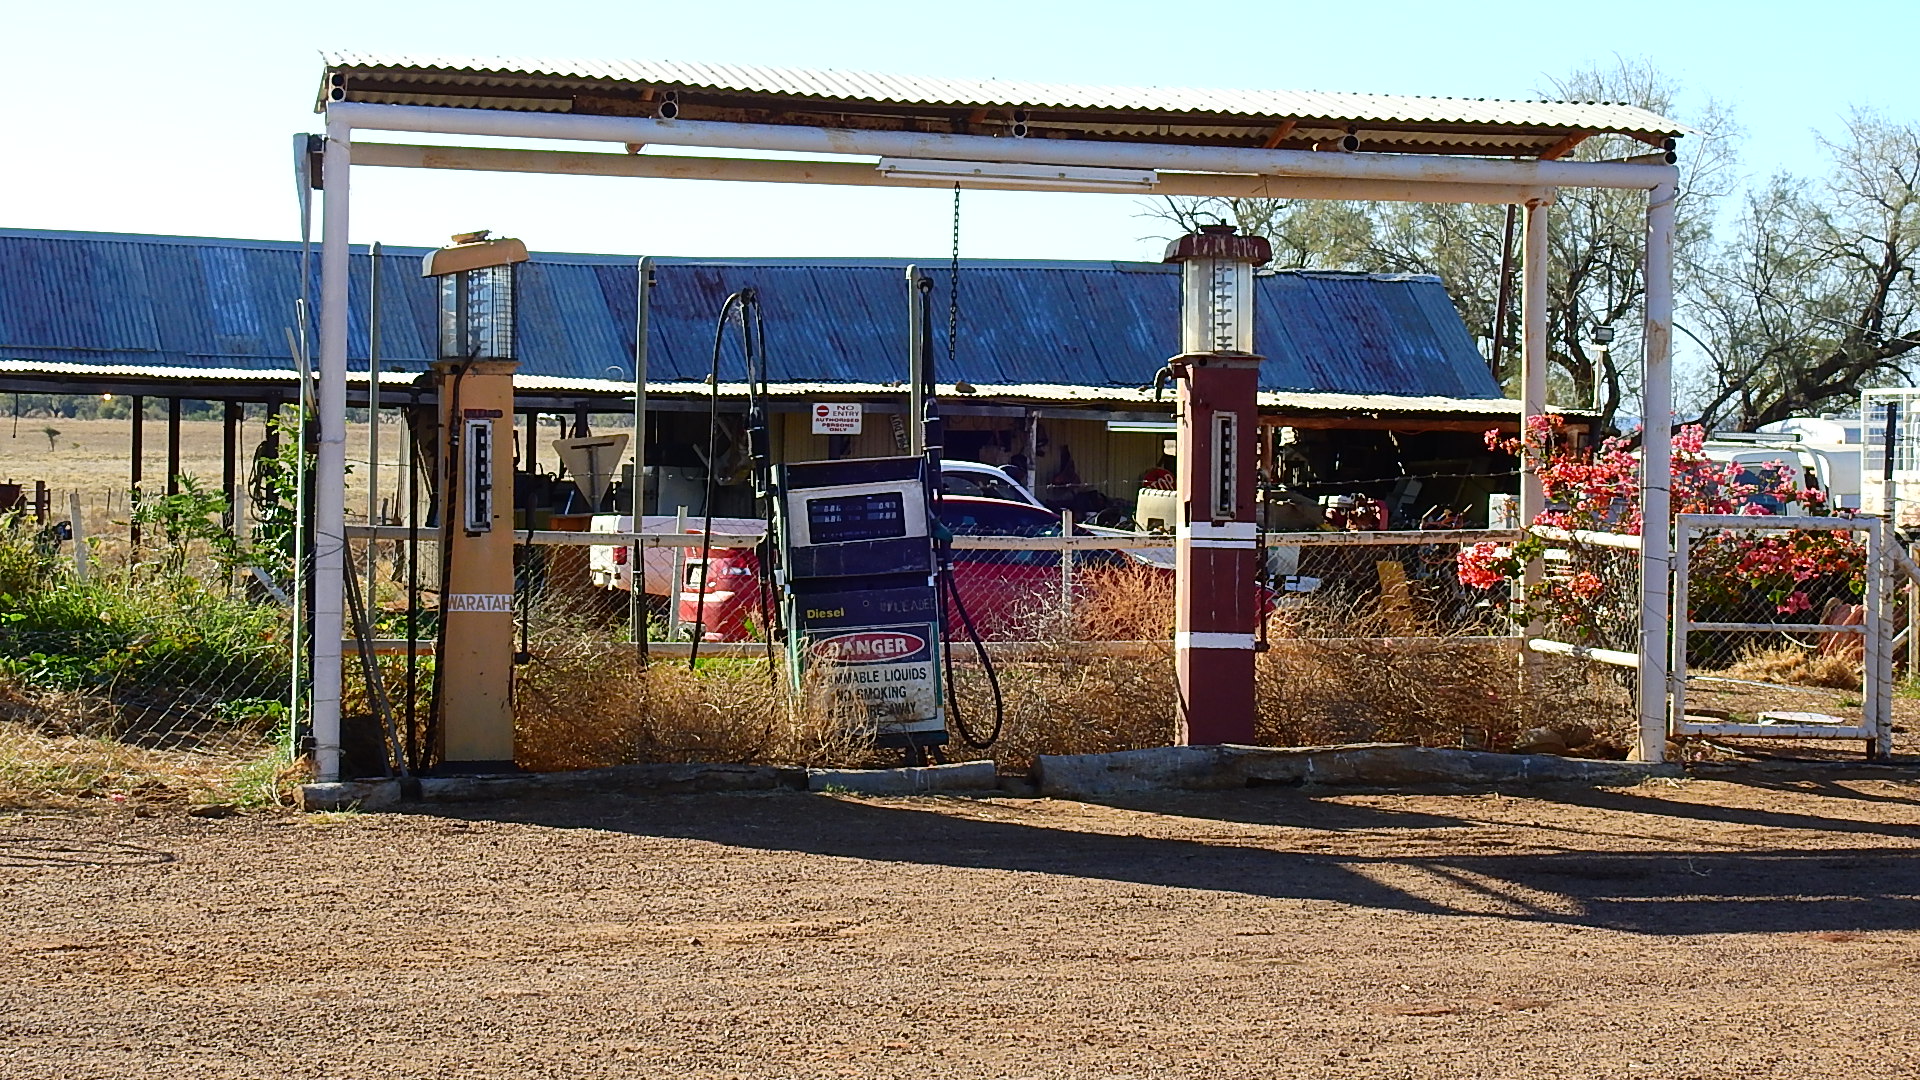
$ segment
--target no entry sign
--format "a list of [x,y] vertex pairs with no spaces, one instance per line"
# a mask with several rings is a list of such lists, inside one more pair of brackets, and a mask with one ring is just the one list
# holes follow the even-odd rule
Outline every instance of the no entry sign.
[[812,430],[813,434],[836,435],[857,435],[861,433],[863,409],[860,403],[816,403],[812,410]]

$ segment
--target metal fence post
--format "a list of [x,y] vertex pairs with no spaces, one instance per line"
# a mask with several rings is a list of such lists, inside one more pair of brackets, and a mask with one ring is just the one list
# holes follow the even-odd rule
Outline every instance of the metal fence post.
[[[685,583],[687,549],[684,544],[686,530],[687,512],[685,506],[677,507],[674,529],[677,539],[673,559],[673,576],[668,585],[668,621],[669,637],[676,642],[680,638],[682,625],[679,614],[679,594]],[[644,528],[635,528],[636,533],[643,532]]]
[[1893,609],[1896,593],[1893,589],[1893,564],[1888,545],[1897,542],[1890,515],[1868,532],[1869,559],[1868,574],[1868,616],[1872,621],[1868,654],[1872,662],[1864,674],[1870,681],[1863,696],[1868,718],[1874,734],[1869,751],[1871,758],[1884,759],[1892,754],[1891,731]]
[[1073,599],[1073,572],[1074,553],[1071,540],[1074,534],[1074,513],[1069,509],[1061,512],[1062,532],[1062,540],[1060,558],[1061,586],[1060,602],[1063,616],[1071,623]]
[[[1668,668],[1668,731],[1670,735],[1685,719],[1685,695],[1688,666],[1687,662],[1688,634],[1691,624],[1689,591],[1690,557],[1692,530],[1685,515],[1676,515],[1673,520],[1674,540],[1670,556],[1673,576],[1670,596],[1672,607],[1671,653]],[[1642,687],[1640,695],[1643,705],[1647,699],[1647,691]]]

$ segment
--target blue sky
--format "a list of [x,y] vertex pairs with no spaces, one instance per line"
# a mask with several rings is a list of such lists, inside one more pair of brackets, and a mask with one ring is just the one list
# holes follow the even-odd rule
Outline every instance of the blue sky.
[[[1648,59],[1683,84],[1682,113],[1711,96],[1731,106],[1742,128],[1745,171],[1818,170],[1815,135],[1859,104],[1914,118],[1904,58],[1869,51],[1908,49],[1920,24],[1913,3],[1774,3],[1444,4],[1428,2],[1206,4],[987,2],[911,5],[875,2],[543,4],[491,2],[109,3],[16,5],[0,38],[1,226],[290,238],[298,233],[288,150],[291,133],[317,128],[312,108],[322,47],[442,54],[655,58],[1087,83],[1298,88],[1480,97],[1529,97],[1553,75],[1618,56]],[[950,195],[939,192],[357,170],[354,175],[353,241],[437,245],[451,232],[482,226],[526,238],[537,249],[639,254],[945,257]],[[969,258],[1155,258],[1163,228],[1134,195],[967,193],[961,250]]]

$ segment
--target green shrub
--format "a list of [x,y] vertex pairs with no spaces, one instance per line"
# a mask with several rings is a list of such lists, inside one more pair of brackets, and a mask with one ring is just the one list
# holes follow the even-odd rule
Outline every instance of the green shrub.
[[196,719],[263,732],[282,720],[280,702],[289,678],[288,619],[283,609],[251,603],[242,594],[207,585],[178,568],[139,568],[78,581],[57,559],[40,554],[38,537],[15,521],[0,523],[0,674],[29,687],[96,694],[126,708],[182,713],[180,721]]

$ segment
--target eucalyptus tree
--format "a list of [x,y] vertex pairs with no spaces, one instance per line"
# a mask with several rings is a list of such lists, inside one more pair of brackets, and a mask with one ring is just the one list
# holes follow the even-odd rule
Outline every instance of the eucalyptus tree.
[[[1200,198],[1167,200],[1155,213],[1185,228],[1209,219],[1227,220],[1273,241],[1277,266],[1434,275],[1442,280],[1468,329],[1481,343],[1502,382],[1517,381],[1520,331],[1515,290],[1504,287],[1518,271],[1517,232],[1510,209],[1499,206]],[[1549,329],[1550,394],[1557,405],[1597,409],[1606,425],[1637,390],[1640,343],[1637,327],[1644,293],[1645,195],[1640,192],[1569,189],[1558,192],[1551,214]],[[1687,123],[1693,136],[1683,141],[1675,249],[1682,257],[1711,243],[1715,202],[1731,185],[1736,131],[1728,112],[1710,100],[1690,116],[1679,111],[1680,87],[1645,62],[1621,60],[1610,67],[1588,67],[1551,81],[1538,93],[1557,100],[1604,100],[1634,104]],[[1589,137],[1565,154],[1567,160],[1608,160],[1654,152],[1628,136]],[[1595,330],[1603,326],[1621,329],[1610,347],[1599,344]]]
[[1732,238],[1709,255],[1682,264],[1694,287],[1682,331],[1696,338],[1709,357],[1689,396],[1705,421],[1714,426],[1749,428],[1802,413],[1849,408],[1862,388],[1908,382],[1920,367],[1920,286],[1915,277],[1920,254],[1920,129],[1862,109],[1851,114],[1837,138],[1821,140],[1831,164],[1817,180],[1780,174],[1749,193]]

